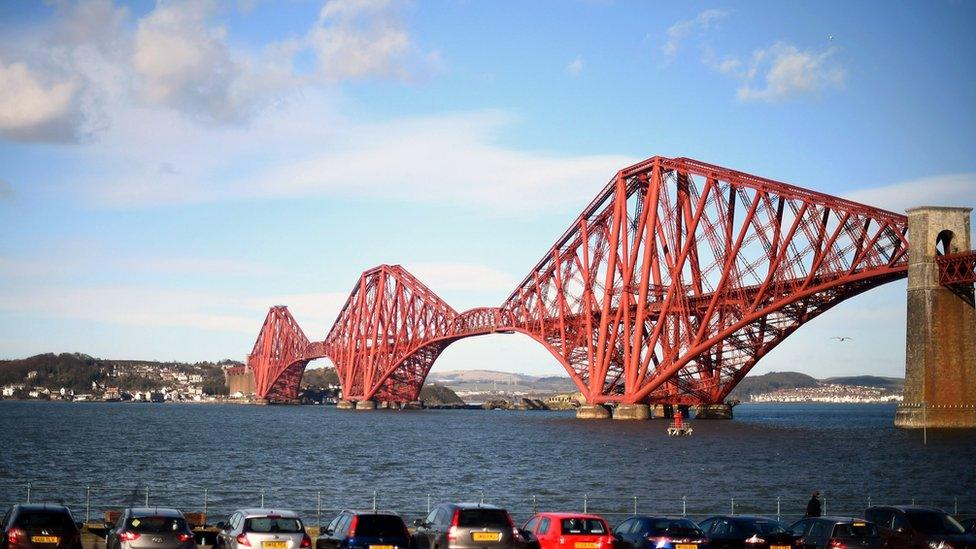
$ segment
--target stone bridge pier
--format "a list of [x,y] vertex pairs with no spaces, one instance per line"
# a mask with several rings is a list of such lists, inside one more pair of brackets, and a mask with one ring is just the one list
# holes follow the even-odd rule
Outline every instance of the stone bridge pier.
[[907,299],[906,377],[903,402],[896,411],[895,426],[905,428],[940,427],[976,427],[976,310],[973,305],[971,288],[967,297],[940,284],[936,258],[941,255],[972,250],[970,226],[971,208],[937,207],[920,207],[908,210],[909,241],[911,245],[909,256]]

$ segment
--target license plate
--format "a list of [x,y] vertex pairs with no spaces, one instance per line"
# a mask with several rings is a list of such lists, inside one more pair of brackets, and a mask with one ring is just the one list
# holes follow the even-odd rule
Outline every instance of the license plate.
[[60,539],[56,536],[32,536],[30,540],[34,543],[51,544],[57,544]]
[[472,536],[473,541],[494,541],[496,542],[501,540],[501,533],[497,532],[474,532]]
[[770,546],[770,549],[793,549],[789,546],[785,545],[774,545]]
[[675,549],[697,549],[697,544],[676,544]]
[[262,544],[263,549],[287,549],[287,545],[288,545],[286,541],[263,541]]
[[576,542],[574,545],[575,549],[598,549],[598,544],[594,542]]
[[395,546],[391,545],[369,545],[369,549],[395,549]]

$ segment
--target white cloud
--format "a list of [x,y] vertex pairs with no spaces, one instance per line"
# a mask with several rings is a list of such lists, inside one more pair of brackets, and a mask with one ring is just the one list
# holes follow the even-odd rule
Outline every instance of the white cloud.
[[485,265],[470,263],[433,262],[429,263],[414,263],[404,266],[407,270],[436,293],[451,291],[480,292],[507,292],[514,289],[518,281],[508,273],[499,270]]
[[17,140],[30,141],[63,141],[73,139],[75,122],[79,117],[75,102],[80,86],[79,79],[69,78],[57,80],[46,78],[23,63],[14,62],[6,66],[0,58],[0,137]]
[[389,0],[330,0],[322,7],[318,19],[305,38],[308,45],[317,55],[320,74],[328,80],[337,81],[375,76],[404,78],[408,75],[404,67],[405,58],[413,49],[412,39],[397,15],[393,5]]
[[931,206],[951,206],[976,207],[976,173],[960,173],[925,177],[893,184],[871,188],[856,190],[845,194],[845,198],[892,211],[902,213],[908,208],[926,205]]
[[584,67],[584,61],[581,57],[577,57],[570,62],[565,68],[566,73],[572,76],[578,76],[582,71]]
[[830,63],[830,58],[836,53],[836,49],[831,48],[821,52],[810,50],[801,51],[794,45],[778,42],[767,48],[756,50],[753,54],[751,62],[745,70],[740,69],[743,64],[735,58],[726,58],[715,68],[721,72],[735,75],[744,82],[737,92],[737,97],[743,101],[779,101],[791,99],[797,96],[815,94],[831,88],[839,88],[843,86],[845,77],[845,70]]
[[662,45],[662,50],[666,56],[671,57],[677,54],[681,46],[682,41],[694,32],[702,32],[712,28],[717,22],[726,18],[730,14],[726,10],[710,9],[701,12],[694,18],[677,22],[667,29],[667,41]]

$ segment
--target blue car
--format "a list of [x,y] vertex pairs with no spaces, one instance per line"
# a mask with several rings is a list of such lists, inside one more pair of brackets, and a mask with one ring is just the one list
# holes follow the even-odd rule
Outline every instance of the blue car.
[[635,516],[624,521],[614,529],[615,549],[705,549],[708,543],[707,537],[693,521],[682,518],[677,518],[642,516]]
[[410,535],[402,518],[395,513],[380,511],[354,511],[348,510],[342,512],[329,523],[316,540],[316,549],[410,549]]

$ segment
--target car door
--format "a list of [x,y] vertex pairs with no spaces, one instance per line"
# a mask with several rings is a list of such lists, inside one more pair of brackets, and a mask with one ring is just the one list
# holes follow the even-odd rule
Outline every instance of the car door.
[[343,521],[346,516],[346,513],[341,513],[333,519],[322,534],[317,541],[317,549],[329,549],[337,547],[341,528]]
[[824,521],[816,520],[811,522],[812,523],[804,539],[804,549],[813,549],[822,548],[827,545],[827,539],[829,535],[827,524]]
[[534,516],[522,526],[521,533],[525,541],[527,549],[538,548],[540,547],[540,542],[535,530],[539,527],[540,517]]
[[427,549],[431,548],[430,530],[438,512],[439,508],[435,508],[428,514],[416,528],[413,537],[413,543],[416,549]]
[[120,515],[116,522],[106,535],[106,549],[117,549],[120,545],[118,535],[123,529],[128,520],[128,509],[125,509]]
[[712,542],[712,549],[724,549],[734,547],[732,524],[730,520],[725,518],[717,518],[714,523],[711,530],[708,535]]
[[540,546],[545,547],[553,547],[554,528],[552,526],[552,521],[550,517],[543,517],[540,521],[537,530],[537,537],[539,540]]
[[914,531],[901,510],[893,510],[891,526],[891,534],[889,538],[889,549],[913,549],[914,545]]

